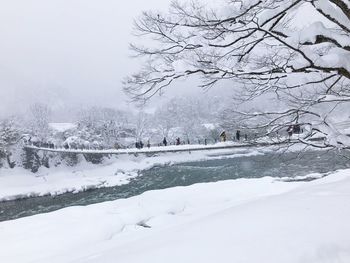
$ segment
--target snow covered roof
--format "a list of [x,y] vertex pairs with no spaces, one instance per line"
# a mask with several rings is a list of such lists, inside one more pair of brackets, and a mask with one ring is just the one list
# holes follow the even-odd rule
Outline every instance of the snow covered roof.
[[212,123],[204,123],[202,124],[206,129],[213,130],[218,126],[216,124]]
[[56,131],[60,132],[64,132],[68,130],[73,129],[77,127],[77,125],[73,123],[49,123],[50,128],[51,128]]

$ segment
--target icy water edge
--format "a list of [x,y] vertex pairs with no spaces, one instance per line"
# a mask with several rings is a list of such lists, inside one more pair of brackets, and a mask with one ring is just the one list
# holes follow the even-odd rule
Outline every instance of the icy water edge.
[[[333,171],[350,167],[349,152],[346,156],[331,152],[314,151],[316,152],[294,153],[287,153],[280,155],[273,153],[265,153],[264,155],[236,157],[183,163],[170,166],[160,167],[155,167],[149,170],[142,171],[140,176],[132,180],[126,185],[108,188],[95,189],[75,194],[69,193],[54,197],[50,196],[38,197],[31,198],[13,201],[0,202],[0,221],[10,220],[18,218],[52,211],[71,206],[81,206],[135,196],[149,190],[162,189],[178,186],[188,186],[196,183],[213,182],[224,180],[243,178],[259,178],[267,176],[276,177],[290,177],[290,181],[294,178],[307,175],[311,173],[317,173],[326,174]],[[304,180],[312,180],[312,178],[307,178]]]

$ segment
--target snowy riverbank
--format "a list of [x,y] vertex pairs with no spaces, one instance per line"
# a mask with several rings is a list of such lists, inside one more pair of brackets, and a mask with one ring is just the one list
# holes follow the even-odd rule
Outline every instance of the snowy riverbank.
[[268,177],[257,179],[242,179],[195,185],[148,192],[131,198],[82,207],[71,207],[54,212],[0,223],[0,245],[1,249],[0,261],[9,263],[42,262],[117,262],[188,262],[226,262],[311,263],[350,262],[350,170],[343,170],[311,182],[286,182]]
[[126,184],[133,178],[139,175],[139,171],[151,168],[156,165],[163,165],[182,162],[205,160],[209,159],[248,156],[262,154],[267,151],[272,151],[272,148],[265,148],[251,149],[240,148],[238,149],[226,149],[205,151],[174,153],[164,153],[148,157],[144,155],[140,155],[136,157],[132,155],[119,156],[104,162],[102,165],[95,165],[84,162],[74,167],[60,167],[47,169],[42,167],[39,172],[35,174],[21,168],[9,169],[0,169],[0,201],[11,200],[28,197],[50,195],[57,195],[69,192],[77,193],[89,189],[94,188],[109,187]]

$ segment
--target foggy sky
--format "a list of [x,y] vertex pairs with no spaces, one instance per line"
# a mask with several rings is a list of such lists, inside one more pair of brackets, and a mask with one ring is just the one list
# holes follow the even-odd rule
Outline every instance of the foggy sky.
[[126,96],[122,93],[121,82],[125,76],[135,71],[138,62],[130,58],[131,52],[128,48],[129,42],[135,40],[131,34],[133,19],[140,15],[143,10],[153,9],[166,11],[170,0],[131,0],[127,1],[108,0],[1,0],[0,15],[0,115],[8,114],[18,110],[24,111],[30,104],[37,101],[46,102],[56,110],[64,109],[71,105],[85,105],[126,106]]
[[[130,42],[142,43],[143,39],[132,36],[133,20],[139,16],[143,10],[153,10],[166,11],[171,0],[131,0],[127,1],[109,0],[0,0],[0,117],[20,111],[25,112],[29,105],[35,102],[43,102],[49,104],[54,111],[69,115],[72,108],[83,106],[95,106],[120,107],[128,109],[134,108],[127,103],[128,98],[122,92],[122,81],[124,77],[136,71],[141,61],[131,58],[132,52],[127,48]],[[190,91],[199,92],[192,81],[185,81],[178,84],[164,93],[163,100],[175,95]],[[301,17],[295,20],[306,22],[306,17],[314,17],[307,12],[297,12]],[[235,84],[231,83],[225,87],[226,91],[221,88],[209,92],[213,94],[226,92]],[[200,0],[214,4],[223,3],[218,0]]]

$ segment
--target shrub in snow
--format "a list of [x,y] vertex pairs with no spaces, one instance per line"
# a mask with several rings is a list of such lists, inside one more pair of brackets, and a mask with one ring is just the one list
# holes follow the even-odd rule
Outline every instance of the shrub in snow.
[[103,154],[95,153],[93,154],[83,154],[84,157],[87,162],[90,162],[94,164],[101,164],[103,162],[104,156]]

